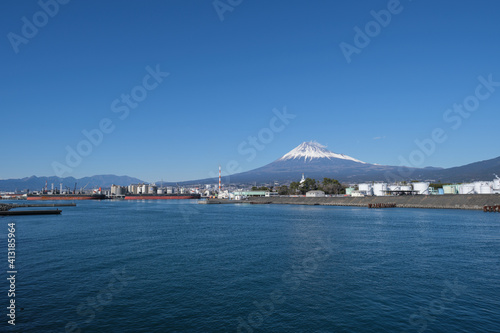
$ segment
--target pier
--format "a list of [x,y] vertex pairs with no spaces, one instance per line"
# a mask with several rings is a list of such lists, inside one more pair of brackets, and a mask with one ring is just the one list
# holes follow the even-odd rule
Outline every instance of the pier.
[[370,203],[369,205],[368,203],[368,208],[395,208],[398,206],[394,203],[378,203],[374,204]]
[[255,204],[263,204],[267,203],[274,204],[303,205],[338,206],[357,207],[361,207],[382,208],[394,207],[399,208],[447,209],[477,210],[490,211],[494,210],[486,207],[495,207],[500,206],[500,195],[496,194],[475,194],[473,195],[417,195],[395,196],[377,196],[355,197],[321,197],[317,198],[307,197],[257,197],[246,200],[240,200],[210,199],[206,200],[205,204],[236,204],[240,203]]
[[21,208],[38,207],[58,207],[73,206],[77,205],[73,203],[65,203],[67,204],[61,203],[63,204],[0,204],[0,216],[8,216],[31,215],[54,215],[61,214],[62,211],[58,209],[46,210],[19,210],[11,211],[11,209]]
[[500,212],[500,205],[496,205],[498,206],[484,206],[483,211],[486,212]]

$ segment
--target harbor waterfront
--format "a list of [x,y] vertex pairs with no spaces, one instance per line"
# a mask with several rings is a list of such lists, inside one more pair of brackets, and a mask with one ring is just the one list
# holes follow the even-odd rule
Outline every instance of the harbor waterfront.
[[51,217],[41,216],[4,217],[0,235],[2,246],[7,247],[7,223],[16,223],[16,325],[9,329],[13,332],[409,332],[496,332],[500,326],[500,240],[499,215],[470,210],[402,209],[372,209],[357,207],[291,205],[199,205],[197,200],[90,201],[79,202],[76,207],[65,207],[63,214]]
[[255,197],[244,200],[210,199],[199,203],[214,204],[233,204],[237,203],[264,204],[311,205],[340,206],[347,206],[368,207],[368,205],[383,204],[395,204],[396,207],[403,208],[447,209],[484,210],[484,206],[500,206],[500,195],[477,195],[441,195],[437,196],[427,195],[385,196],[357,197]]

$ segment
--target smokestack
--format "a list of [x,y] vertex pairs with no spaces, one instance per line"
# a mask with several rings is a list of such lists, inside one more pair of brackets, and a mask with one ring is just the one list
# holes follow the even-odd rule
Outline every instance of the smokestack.
[[221,191],[221,167],[219,164],[219,194]]

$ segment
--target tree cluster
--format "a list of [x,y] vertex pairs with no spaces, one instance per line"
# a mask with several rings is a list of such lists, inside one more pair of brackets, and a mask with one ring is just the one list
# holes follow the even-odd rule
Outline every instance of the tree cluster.
[[265,186],[259,187],[253,186],[251,189],[251,191],[268,191],[272,190],[272,186],[270,190],[268,187],[263,187]]
[[280,195],[291,195],[304,194],[309,191],[315,190],[319,190],[323,191],[327,194],[345,194],[345,188],[337,179],[324,178],[322,182],[320,182],[310,178],[306,178],[302,184],[299,182],[293,182],[288,186],[284,185],[279,187],[278,191]]

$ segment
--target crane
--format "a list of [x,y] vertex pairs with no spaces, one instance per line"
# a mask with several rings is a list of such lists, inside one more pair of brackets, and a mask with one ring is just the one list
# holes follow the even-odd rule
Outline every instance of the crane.
[[85,193],[82,191],[84,191],[86,187],[90,184],[90,180],[81,190],[81,193]]

